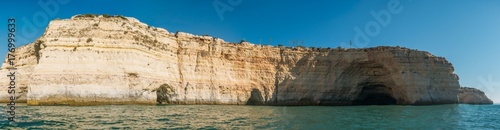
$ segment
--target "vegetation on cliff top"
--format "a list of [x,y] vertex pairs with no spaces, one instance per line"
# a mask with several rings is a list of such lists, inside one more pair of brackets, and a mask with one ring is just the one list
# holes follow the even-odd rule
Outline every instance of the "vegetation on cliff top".
[[82,14],[74,16],[76,18],[95,18],[101,16],[105,18],[120,18],[124,20],[128,20],[127,18],[121,15],[111,15],[105,14],[101,15],[91,14]]

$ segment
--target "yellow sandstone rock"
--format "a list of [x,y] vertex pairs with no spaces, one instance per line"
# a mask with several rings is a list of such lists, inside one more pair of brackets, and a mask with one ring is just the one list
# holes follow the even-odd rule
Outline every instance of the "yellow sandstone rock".
[[[256,45],[248,42],[232,43],[208,36],[199,36],[183,32],[171,33],[164,29],[149,26],[133,18],[116,16],[108,17],[93,15],[79,15],[68,19],[51,21],[42,37],[31,43],[16,49],[18,74],[17,81],[20,99],[30,105],[87,105],[110,104],[154,104],[158,103],[179,104],[244,104],[267,105],[352,105],[375,104],[437,104],[458,103],[457,95],[459,90],[458,76],[453,73],[454,67],[442,57],[436,57],[427,52],[398,47],[383,47],[356,49],[296,48]],[[0,100],[5,102],[8,97],[5,87],[1,87]],[[0,72],[4,75],[8,72],[4,63]],[[1,77],[1,84],[8,84],[7,77]]]

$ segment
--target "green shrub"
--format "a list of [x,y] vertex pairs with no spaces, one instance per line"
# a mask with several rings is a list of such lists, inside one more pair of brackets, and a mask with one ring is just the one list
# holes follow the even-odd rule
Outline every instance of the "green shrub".
[[129,20],[127,18],[121,15],[117,15],[116,17],[118,17],[124,20]]
[[79,17],[87,17],[92,18],[97,17],[97,15],[91,14],[82,14],[80,15],[74,16],[78,18]]
[[128,76],[133,77],[137,77],[138,75],[138,73],[128,73]]
[[97,15],[91,14],[86,14],[83,16],[88,17],[97,17]]
[[105,18],[108,18],[113,17],[111,16],[107,14],[106,14],[101,15]]
[[88,38],[86,42],[88,43],[93,41],[92,38]]

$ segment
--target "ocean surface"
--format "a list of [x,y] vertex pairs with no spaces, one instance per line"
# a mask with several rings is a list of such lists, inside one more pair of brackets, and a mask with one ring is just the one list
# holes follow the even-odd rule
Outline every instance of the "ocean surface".
[[500,129],[500,105],[444,105],[422,106],[292,106],[246,106],[224,105],[168,105],[160,106],[126,105],[91,106],[31,106],[21,105],[16,108],[16,123],[8,123],[6,115],[6,106],[1,106],[0,111],[0,129],[28,129],[32,128],[53,129],[288,129],[411,129]]

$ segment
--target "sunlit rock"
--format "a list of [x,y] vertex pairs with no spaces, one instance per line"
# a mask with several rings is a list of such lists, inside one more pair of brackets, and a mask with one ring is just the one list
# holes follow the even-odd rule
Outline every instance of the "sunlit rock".
[[[42,37],[27,45],[17,48],[16,53],[18,101],[26,102],[30,105],[88,105],[111,104],[213,104],[286,105],[388,105],[392,104],[417,105],[458,103],[457,96],[460,86],[452,65],[445,58],[432,55],[427,52],[398,47],[383,47],[352,49],[332,48],[277,47],[257,45],[245,41],[233,43],[209,36],[199,36],[183,32],[171,33],[166,30],[146,25],[133,18],[119,16],[79,15],[68,19],[51,21]],[[0,92],[0,101],[6,102],[8,98],[6,87],[1,87]],[[2,66],[1,74],[7,75],[6,62]],[[8,84],[8,80],[5,76],[1,78],[0,84]]]

